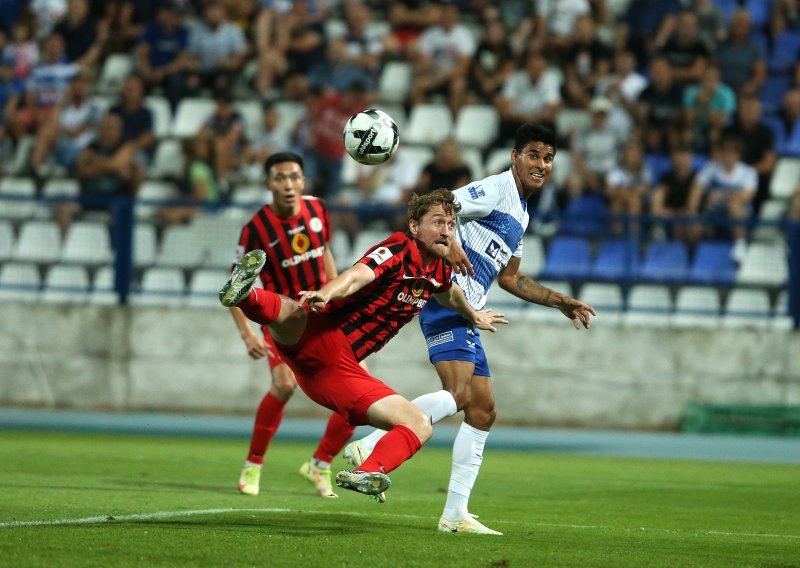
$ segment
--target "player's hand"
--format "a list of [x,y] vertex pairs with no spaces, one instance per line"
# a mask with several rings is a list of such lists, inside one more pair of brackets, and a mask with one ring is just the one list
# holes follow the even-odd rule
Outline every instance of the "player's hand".
[[300,299],[300,305],[308,304],[312,311],[320,312],[327,304],[330,299],[318,291],[302,291],[299,293]]
[[574,327],[579,331],[582,324],[584,328],[589,329],[592,317],[597,315],[595,309],[591,306],[571,297],[564,297],[558,309],[567,317],[572,320]]
[[509,322],[504,318],[504,314],[492,312],[492,308],[476,311],[473,325],[479,329],[492,332],[496,332],[495,324],[506,324]]
[[255,334],[253,334],[244,339],[248,354],[252,359],[257,360],[261,359],[269,353],[271,355],[270,349],[263,338]]
[[469,274],[469,276],[474,277],[475,275],[473,267],[461,245],[454,239],[451,240],[450,249],[447,259],[456,273],[460,275],[464,275]]

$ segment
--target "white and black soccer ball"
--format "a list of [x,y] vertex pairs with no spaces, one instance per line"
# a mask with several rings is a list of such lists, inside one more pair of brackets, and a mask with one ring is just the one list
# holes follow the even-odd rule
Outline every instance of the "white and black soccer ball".
[[344,145],[347,152],[357,162],[368,165],[375,165],[383,163],[391,157],[397,149],[399,144],[399,133],[395,121],[386,113],[377,109],[366,109],[351,116],[344,128],[343,135]]

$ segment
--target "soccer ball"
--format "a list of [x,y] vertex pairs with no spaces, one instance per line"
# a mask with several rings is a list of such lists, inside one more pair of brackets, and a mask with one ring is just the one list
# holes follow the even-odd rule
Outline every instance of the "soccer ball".
[[357,162],[368,165],[375,165],[383,163],[391,157],[397,149],[399,142],[399,135],[396,123],[387,113],[377,109],[368,109],[357,113],[350,117],[345,126],[343,132],[344,145],[347,152]]

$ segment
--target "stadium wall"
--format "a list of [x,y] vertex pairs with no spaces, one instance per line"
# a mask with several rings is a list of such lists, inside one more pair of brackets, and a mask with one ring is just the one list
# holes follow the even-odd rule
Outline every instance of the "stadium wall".
[[[590,332],[574,330],[566,319],[563,324],[534,322],[518,317],[498,334],[483,334],[495,378],[499,423],[620,428],[677,429],[683,405],[691,400],[730,403],[800,404],[800,333],[780,331],[680,329],[648,327],[628,328],[603,324],[599,317]],[[222,309],[5,304],[0,308],[0,405],[93,409],[146,410],[251,414],[269,385],[266,364],[249,360],[228,313]],[[424,342],[415,322],[405,328],[382,352],[368,360],[374,373],[404,394],[411,397],[436,389],[439,381],[427,360]],[[287,416],[325,416],[325,412],[299,394],[287,408]]]

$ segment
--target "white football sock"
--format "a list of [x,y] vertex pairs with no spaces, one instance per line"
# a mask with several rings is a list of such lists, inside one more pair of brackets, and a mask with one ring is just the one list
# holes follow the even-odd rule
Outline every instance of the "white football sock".
[[469,497],[479,472],[483,457],[483,451],[489,432],[477,429],[463,422],[455,439],[453,447],[453,461],[447,499],[443,514],[444,518],[451,521],[459,521],[467,518]]
[[[414,405],[418,407],[431,417],[431,423],[434,424],[447,417],[454,415],[457,411],[457,405],[455,399],[449,391],[444,390],[434,392],[419,396],[411,401]],[[361,440],[363,446],[366,452],[371,453],[375,446],[382,436],[387,432],[383,430],[377,429]]]
[[260,469],[262,468],[263,464],[259,464],[246,460],[244,466],[245,467],[256,467]]

